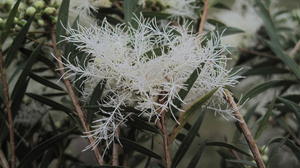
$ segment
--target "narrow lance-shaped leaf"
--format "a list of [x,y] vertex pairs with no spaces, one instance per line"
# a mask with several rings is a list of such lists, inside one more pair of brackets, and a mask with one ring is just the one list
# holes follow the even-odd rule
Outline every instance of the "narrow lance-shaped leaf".
[[48,80],[33,73],[30,73],[29,76],[34,80],[41,84],[50,88],[55,89],[60,91],[64,91],[64,89],[60,86],[56,84],[51,81]]
[[[298,121],[299,124],[300,122],[300,106],[292,101],[289,100],[281,97],[277,98],[289,108],[289,109],[293,111]],[[299,129],[300,131],[300,125],[298,125]]]
[[126,23],[131,23],[132,20],[135,14],[137,14],[137,11],[136,11],[138,7],[138,0],[124,0],[124,19]]
[[197,152],[192,159],[188,165],[188,167],[186,168],[196,168],[198,163],[199,162],[202,155],[205,149],[205,143],[202,143],[202,145],[201,143]]
[[[104,81],[100,81],[94,89],[90,98],[88,105],[91,106],[97,105],[97,104],[101,97],[105,87],[106,82]],[[94,111],[92,108],[88,108],[90,109],[87,109],[88,114],[87,115],[87,121],[90,122],[91,122],[93,117]]]
[[227,162],[239,164],[240,165],[241,164],[246,166],[257,167],[257,166],[254,162],[246,160],[238,160],[230,159],[226,159]]
[[171,168],[176,168],[177,166],[180,162],[188,150],[192,143],[200,127],[204,117],[205,112],[203,109],[199,115],[196,121],[189,132],[188,133],[182,142],[177,151],[174,157]]
[[294,154],[298,160],[299,162],[300,160],[300,148],[292,141],[286,138],[276,138],[272,140],[271,140],[269,144],[272,145],[270,144],[278,143],[283,144],[290,148],[291,150]]
[[5,65],[7,68],[16,56],[19,50],[23,45],[24,42],[26,38],[27,33],[34,18],[34,16],[32,16],[22,28],[21,30],[14,39],[12,44],[8,51],[7,56],[5,60]]
[[[198,77],[198,76],[200,69],[201,68],[197,68],[197,70],[196,68],[185,82],[184,85],[187,87],[182,89],[178,92],[178,94],[180,98],[181,99],[175,98],[175,100],[173,100],[173,104],[179,108],[181,107],[181,102],[182,104],[181,100],[184,100],[187,95],[194,84]],[[171,110],[175,115],[178,111],[178,109],[173,107],[172,106]]]
[[66,138],[66,136],[70,134],[74,129],[73,127],[72,129],[68,130],[53,137],[41,143],[32,149],[24,158],[20,163],[21,164],[17,167],[20,168],[24,168],[28,167],[29,164],[36,159],[46,150],[51,147],[55,144]]
[[216,146],[228,148],[228,149],[233,150],[242,154],[249,157],[252,157],[249,153],[241,149],[240,149],[237,147],[231,144],[223,142],[213,141],[215,142],[208,142],[207,141],[206,146]]
[[68,16],[69,10],[70,0],[63,0],[60,7],[58,15],[58,20],[56,26],[56,41],[59,42],[62,40],[62,35],[63,37],[66,33],[65,27],[67,26],[68,22]]
[[299,66],[292,58],[287,55],[283,49],[283,48],[280,43],[280,39],[276,29],[269,12],[262,2],[260,1],[262,0],[255,0],[256,4],[258,8],[257,10],[261,17],[264,23],[264,25],[268,34],[271,39],[271,42],[267,42],[269,46],[270,46],[272,50],[280,60],[286,64],[296,76],[299,80],[300,78],[300,70]]
[[276,99],[273,99],[273,100],[269,106],[267,111],[266,114],[264,114],[262,118],[259,120],[257,122],[258,127],[255,133],[255,139],[259,138],[262,133],[266,128],[268,125],[267,126],[269,118],[273,115],[272,114],[275,102]]
[[51,107],[56,110],[60,110],[64,112],[73,119],[73,114],[71,109],[65,106],[54,101],[43,96],[38,95],[33,93],[26,93],[26,95],[39,102],[47,105]]
[[16,116],[17,112],[18,111],[27,88],[28,80],[27,80],[29,72],[30,72],[32,67],[36,61],[35,61],[37,57],[39,54],[42,44],[40,44],[31,54],[31,55],[28,59],[23,70],[18,79],[14,87],[12,92],[12,96],[11,96],[13,101],[12,103],[12,107],[13,115]]
[[150,156],[157,159],[161,160],[161,157],[157,154],[146,148],[138,144],[137,143],[125,138],[120,137],[119,139],[122,145],[123,145],[128,148],[135,150],[148,156]]
[[18,8],[21,1],[22,0],[18,0],[15,4],[11,11],[10,12],[8,16],[7,20],[5,24],[4,30],[0,32],[0,46],[1,48],[4,41],[5,41],[8,36],[13,25],[14,19],[16,16],[18,12]]
[[242,98],[240,102],[242,104],[247,100],[252,98],[265,91],[268,89],[276,87],[285,86],[289,86],[298,82],[291,80],[272,80],[274,81],[269,81],[261,84],[255,87],[246,93]]
[[179,121],[180,123],[172,132],[170,136],[170,142],[174,142],[173,141],[176,137],[180,131],[184,126],[188,120],[195,112],[196,111],[202,107],[213,95],[218,89],[219,88],[216,88],[209,92],[208,93],[197,100],[187,109],[183,115],[182,119]]

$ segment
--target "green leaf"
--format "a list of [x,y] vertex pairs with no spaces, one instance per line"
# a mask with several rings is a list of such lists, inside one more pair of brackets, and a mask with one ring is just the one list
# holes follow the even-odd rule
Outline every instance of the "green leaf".
[[157,159],[161,160],[161,157],[157,154],[146,148],[128,139],[120,137],[119,139],[122,145],[123,145],[127,148],[135,150],[148,156],[150,156]]
[[0,48],[2,48],[2,45],[3,43],[6,39],[10,33],[10,29],[11,29],[14,23],[12,22],[14,22],[14,18],[15,18],[18,12],[18,8],[21,1],[22,0],[17,0],[17,1],[14,5],[14,7],[10,10],[7,20],[5,24],[4,30],[0,33],[1,37],[0,38]]
[[33,93],[26,93],[26,95],[39,102],[47,105],[51,107],[56,110],[60,110],[66,112],[66,114],[72,117],[73,119],[73,111],[69,108],[52,100],[47,98],[43,96],[38,95]]
[[240,103],[242,104],[247,100],[252,98],[267,90],[271,88],[283,86],[289,86],[293,84],[295,84],[298,82],[291,80],[276,80],[272,81],[269,81],[261,84],[255,87],[246,93],[241,99]]
[[56,26],[56,41],[59,42],[62,40],[62,35],[63,37],[66,33],[65,27],[66,28],[68,24],[68,18],[69,10],[70,0],[63,0],[60,7],[58,15],[58,20]]
[[269,106],[267,111],[266,114],[264,114],[262,118],[257,121],[257,124],[254,125],[258,125],[258,128],[257,129],[254,138],[255,136],[255,139],[259,138],[262,133],[266,128],[268,125],[268,121],[269,119],[272,115],[273,110],[275,102],[276,99],[273,99],[273,100]]
[[178,112],[178,108],[180,108],[181,108],[181,102],[182,104],[181,100],[184,100],[187,95],[195,82],[197,80],[200,69],[201,68],[196,68],[198,69],[195,69],[189,77],[184,83],[184,87],[185,86],[187,87],[182,89],[178,92],[178,94],[180,98],[181,99],[175,98],[175,100],[173,100],[173,104],[177,107],[179,107],[177,108],[173,107],[172,107],[170,111],[175,114]]
[[226,27],[226,26],[223,22],[213,19],[207,19],[207,21],[208,23],[214,25],[212,26],[221,27]]
[[35,62],[36,64],[36,59],[39,54],[42,44],[40,44],[40,45],[36,47],[36,49],[32,52],[30,57],[28,59],[23,70],[18,79],[13,89],[12,94],[12,108],[13,114],[15,117],[17,113],[21,104],[23,98],[26,91],[27,86],[28,82],[28,75],[31,70],[31,69]]
[[277,98],[283,103],[292,111],[293,111],[298,121],[299,124],[300,122],[300,106],[292,101],[289,100],[281,97]]
[[279,59],[288,66],[291,71],[295,74],[298,79],[300,79],[300,70],[299,66],[292,58],[287,55],[283,49],[283,48],[280,43],[280,39],[269,12],[267,9],[260,0],[255,0],[256,4],[257,8],[258,7],[257,11],[260,15],[260,16],[263,21],[265,27],[268,34],[271,39],[271,41],[267,43]]
[[243,160],[238,160],[230,159],[226,159],[227,162],[235,163],[244,165],[253,167],[257,167],[256,163],[252,162],[253,161]]
[[291,150],[300,162],[300,148],[292,141],[286,138],[274,138],[276,139],[272,139],[269,144],[272,145],[270,144],[276,143],[280,143],[282,145],[284,144],[285,145],[291,149]]
[[216,88],[209,92],[208,93],[197,100],[187,109],[183,115],[181,122],[180,120],[180,125],[177,126],[173,131],[170,137],[170,141],[171,143],[176,136],[177,136],[180,131],[185,125],[190,117],[208,101],[218,89],[219,88]]
[[258,75],[267,75],[280,74],[284,74],[289,72],[289,71],[285,69],[272,66],[265,66],[261,67],[253,67],[241,75],[247,76]]
[[128,125],[130,125],[140,130],[146,130],[156,134],[160,133],[156,127],[152,125],[151,126],[148,122],[141,119],[139,119],[141,118],[135,115],[131,115],[129,120],[127,121],[128,123]]
[[51,158],[53,158],[55,153],[54,154],[54,150],[51,150],[51,149],[47,151],[44,155],[42,159],[40,165],[39,163],[39,168],[48,168],[48,167],[51,163],[53,159]]
[[238,28],[233,27],[221,26],[219,27],[218,27],[213,31],[217,32],[222,33],[222,36],[234,35],[235,34],[244,33],[244,31]]
[[134,16],[135,15],[136,15],[138,11],[137,12],[138,4],[138,0],[124,0],[124,19],[127,24],[131,23]]
[[[89,101],[88,106],[92,106],[97,105],[97,104],[101,97],[105,87],[106,83],[106,82],[101,80],[94,89],[91,96]],[[91,122],[93,117],[92,117],[94,113],[94,110],[91,108],[87,109],[88,113],[87,114],[87,121]]]
[[49,148],[50,148],[57,143],[60,142],[68,136],[75,128],[73,128],[71,129],[66,131],[55,136],[54,136],[47,140],[39,144],[30,151],[24,158],[20,163],[18,167],[19,168],[27,168],[32,162],[33,161],[37,159],[43,152]]
[[234,145],[223,142],[219,142],[215,141],[217,142],[207,142],[206,145],[209,146],[216,146],[228,148],[228,149],[233,150],[240,153],[245,155],[249,157],[252,157],[252,155],[251,155],[247,152],[243,150],[238,148],[239,147],[234,146]]
[[212,6],[215,8],[227,10],[230,10],[230,7],[220,2],[218,2]]
[[188,165],[188,167],[186,168],[196,168],[197,165],[200,160],[201,157],[205,149],[205,143],[202,143],[199,148],[197,152],[192,159]]
[[7,56],[5,60],[5,66],[8,67],[15,57],[16,57],[17,53],[21,47],[22,47],[24,42],[26,38],[26,35],[29,29],[31,24],[34,19],[34,16],[32,16],[22,28],[15,38],[14,39],[11,45],[11,46],[8,51]]
[[205,111],[202,111],[199,115],[196,121],[193,125],[189,132],[188,133],[185,137],[178,149],[174,157],[171,168],[176,168],[179,163],[186,153],[187,152],[199,130],[203,120],[205,113]]
[[54,83],[53,82],[48,80],[33,73],[30,73],[29,76],[34,80],[38,82],[43,85],[53,89],[55,89],[60,91],[64,91],[64,89],[58,85]]

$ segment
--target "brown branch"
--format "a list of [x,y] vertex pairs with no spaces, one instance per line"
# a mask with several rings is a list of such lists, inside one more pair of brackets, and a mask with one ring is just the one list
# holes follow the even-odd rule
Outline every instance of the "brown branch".
[[236,125],[241,129],[244,136],[253,155],[258,168],[265,168],[265,166],[258,148],[256,143],[243,117],[240,112],[238,107],[232,96],[232,94],[230,91],[226,90],[225,91],[225,98],[228,103],[234,111],[234,115],[237,120],[238,124]]
[[9,168],[9,165],[7,160],[3,152],[2,151],[1,149],[0,152],[0,165],[4,168]]
[[163,137],[163,146],[164,154],[165,168],[171,168],[171,164],[172,162],[169,146],[168,137],[169,139],[168,132],[166,126],[165,119],[165,115],[167,111],[165,110],[160,113],[161,115],[160,119],[161,120],[157,121],[157,125],[161,132]]
[[[112,166],[119,166],[119,153],[120,145],[116,142],[114,142],[113,145],[112,161]],[[119,126],[116,130],[116,136],[119,137],[120,135],[120,130]]]
[[204,26],[206,22],[207,18],[209,5],[208,0],[204,0],[204,7],[203,12],[201,16],[201,20],[199,25],[199,29],[198,31],[200,34],[203,33],[204,29]]
[[5,111],[7,113],[8,119],[9,134],[10,140],[11,159],[11,168],[15,168],[16,164],[15,146],[14,133],[14,128],[13,117],[11,109],[11,101],[9,93],[9,86],[7,81],[6,70],[4,64],[4,59],[1,48],[0,50],[0,70],[1,80],[3,92],[4,99]]
[[[73,87],[71,83],[68,79],[63,78],[63,81],[67,89],[67,91],[75,108],[75,110],[79,118],[85,132],[89,134],[90,129],[88,124],[86,121],[86,117],[84,112],[81,108],[81,106],[78,98],[74,91]],[[62,76],[65,74],[63,62],[62,64],[62,57],[60,52],[57,47],[55,30],[55,26],[52,26],[51,31],[51,38],[53,45],[54,53],[58,63],[59,71]],[[103,165],[104,163],[104,162],[100,153],[100,152],[99,148],[94,148],[96,149],[93,149],[95,155],[98,163],[99,165]],[[88,137],[90,144],[95,144],[95,140],[93,137],[89,136]]]
[[[172,161],[169,146],[169,140],[168,131],[166,127],[166,121],[165,116],[168,111],[167,109],[160,109],[162,108],[158,109],[158,114],[159,112],[160,116],[159,122],[158,120],[156,124],[160,130],[162,134],[163,138],[163,144],[165,168],[171,168]],[[166,101],[166,97],[162,97],[164,96],[160,97],[159,97],[157,101],[160,104],[164,104]]]

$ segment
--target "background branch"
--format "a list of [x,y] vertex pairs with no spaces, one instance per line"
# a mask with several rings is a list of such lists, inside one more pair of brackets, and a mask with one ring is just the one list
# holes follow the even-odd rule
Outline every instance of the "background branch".
[[15,168],[16,162],[15,148],[14,133],[14,125],[12,113],[11,106],[11,101],[9,93],[9,86],[7,81],[6,72],[4,61],[4,57],[3,56],[1,48],[0,51],[0,70],[1,80],[3,92],[4,101],[5,109],[6,114],[7,112],[8,120],[9,134],[10,140],[11,164],[11,168]]

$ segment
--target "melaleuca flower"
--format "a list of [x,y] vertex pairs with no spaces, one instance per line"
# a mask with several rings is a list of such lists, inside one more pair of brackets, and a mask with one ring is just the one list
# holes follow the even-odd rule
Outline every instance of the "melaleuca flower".
[[157,3],[160,4],[163,8],[162,12],[168,13],[168,14],[172,15],[172,17],[176,18],[180,18],[185,17],[193,19],[197,19],[196,7],[197,8],[198,8],[196,5],[196,0],[139,0],[139,4],[145,7],[147,2]]
[[88,15],[92,12],[90,11],[96,10],[95,6],[92,4],[92,0],[71,0],[70,3],[70,9],[71,11],[75,11],[77,13],[81,15]]
[[167,9],[164,11],[176,17],[188,17],[193,19],[197,19],[197,14],[195,11],[195,9],[198,7],[195,5],[196,1],[197,0],[162,0],[162,1],[165,5],[166,3]]
[[18,124],[29,125],[29,126],[33,125],[43,117],[43,115],[45,115],[49,109],[50,108],[38,102],[34,101],[33,101],[27,104],[21,104],[20,111],[19,109],[18,114],[15,119],[14,122]]
[[[223,100],[223,90],[224,86],[234,86],[237,82],[238,75],[230,74],[231,71],[226,69],[227,64],[226,48],[221,42],[220,35],[212,35],[210,39],[204,39],[201,35],[192,33],[190,24],[185,24],[182,26],[175,26],[167,25],[163,28],[158,27],[155,20],[148,20],[141,18],[136,20],[137,27],[127,26],[122,24],[115,26],[110,25],[105,19],[100,26],[92,26],[88,28],[81,26],[77,29],[68,28],[66,32],[70,35],[65,37],[65,41],[76,44],[77,49],[89,55],[89,59],[86,65],[82,66],[78,63],[72,63],[67,59],[63,62],[67,70],[65,77],[71,79],[76,76],[83,80],[85,88],[83,92],[83,99],[88,100],[97,84],[101,81],[106,83],[102,98],[103,100],[100,105],[100,112],[105,115],[93,122],[93,129],[88,136],[93,136],[97,140],[95,144],[92,144],[87,148],[94,147],[101,141],[106,141],[107,147],[112,143],[115,137],[116,128],[125,124],[130,113],[123,113],[123,108],[129,106],[141,112],[141,115],[153,118],[159,119],[161,111],[173,109],[184,111],[173,103],[174,98],[180,100],[183,104],[188,105],[197,98],[202,96],[216,88],[219,90],[213,96],[221,102],[215,101],[216,106],[212,107],[231,117],[231,112],[219,109],[219,105]],[[195,69],[199,76],[185,100],[182,100],[178,94],[181,89],[187,89],[185,83]],[[158,101],[163,98],[163,102]],[[176,115],[170,110],[171,114]]]

